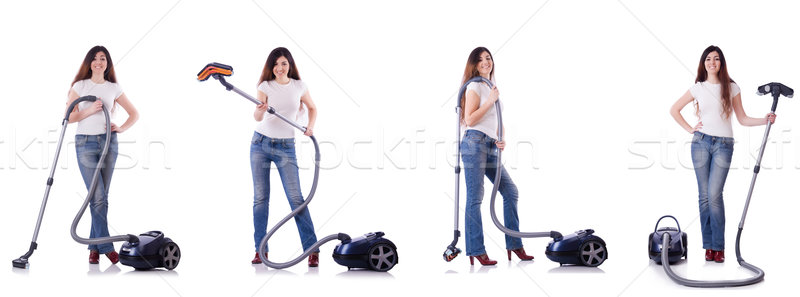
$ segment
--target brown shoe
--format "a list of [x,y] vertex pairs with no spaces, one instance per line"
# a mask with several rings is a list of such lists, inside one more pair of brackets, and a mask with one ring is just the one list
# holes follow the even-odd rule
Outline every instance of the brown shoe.
[[115,251],[113,251],[105,254],[112,263],[113,264],[115,264],[119,262],[119,254]]
[[90,264],[98,264],[99,262],[99,252],[95,250],[90,250],[89,263]]
[[[261,257],[260,259],[259,255],[257,251],[253,260],[251,260],[251,264],[262,264]],[[268,254],[266,253],[264,253],[264,257],[267,258],[268,258]]]
[[309,255],[308,262],[308,266],[311,267],[318,267],[319,261],[319,253],[311,253],[313,254]]

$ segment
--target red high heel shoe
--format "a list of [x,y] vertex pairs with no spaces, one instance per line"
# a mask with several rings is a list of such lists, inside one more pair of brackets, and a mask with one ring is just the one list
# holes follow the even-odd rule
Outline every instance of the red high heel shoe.
[[485,266],[489,265],[493,265],[497,264],[497,261],[490,259],[487,254],[482,254],[484,255],[474,256],[469,256],[471,266],[472,265],[474,265],[474,259],[477,259],[481,265]]
[[725,259],[724,252],[725,251],[721,250],[719,251],[715,251],[714,260],[717,263],[723,263]]
[[91,250],[90,253],[89,260],[89,264],[98,264],[99,262],[99,252],[95,250]]
[[119,262],[119,254],[115,251],[113,251],[105,254],[107,257],[112,263],[113,264],[115,264]]
[[313,254],[309,255],[308,262],[308,266],[311,267],[318,267],[319,261],[319,253],[311,253]]
[[511,250],[507,250],[508,260],[511,261],[511,256],[512,252],[517,255],[518,258],[523,261],[529,261],[534,259],[534,256],[527,255],[523,247],[518,249]]
[[[256,252],[253,260],[251,260],[251,264],[262,264],[261,258],[260,258],[258,253]],[[268,258],[268,254],[266,253],[264,253],[265,258]]]
[[713,261],[714,259],[715,252],[714,251],[710,249],[706,249],[705,258],[706,261]]

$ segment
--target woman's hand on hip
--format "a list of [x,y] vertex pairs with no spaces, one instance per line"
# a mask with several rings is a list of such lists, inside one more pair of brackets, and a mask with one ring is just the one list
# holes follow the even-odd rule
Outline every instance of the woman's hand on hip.
[[111,123],[111,130],[112,132],[123,133],[125,130],[113,123]]
[[702,120],[695,125],[689,133],[692,134],[695,132],[696,132],[700,131],[703,126]]

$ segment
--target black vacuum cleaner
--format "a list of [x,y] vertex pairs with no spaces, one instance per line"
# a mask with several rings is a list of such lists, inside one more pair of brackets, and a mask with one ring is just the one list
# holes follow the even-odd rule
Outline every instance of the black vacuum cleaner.
[[[501,170],[496,170],[495,180],[491,195],[490,206],[492,220],[496,227],[506,234],[514,237],[527,238],[548,237],[552,238],[547,247],[545,253],[549,259],[562,265],[567,264],[580,265],[594,267],[601,265],[608,258],[608,254],[605,241],[595,234],[593,229],[580,230],[566,236],[556,231],[538,232],[521,232],[508,229],[498,220],[495,209],[495,203],[501,177]],[[443,254],[444,260],[450,262],[462,251],[456,245],[460,236],[459,225],[459,207],[460,163],[461,152],[460,148],[461,136],[461,109],[462,111],[461,100],[465,94],[467,86],[472,82],[485,83],[492,89],[493,84],[490,80],[480,76],[476,76],[467,81],[459,90],[456,109],[457,123],[458,150],[455,171],[455,179],[454,236],[452,241]],[[502,113],[499,100],[495,102],[498,123],[498,141],[502,141],[503,133]],[[497,149],[497,163],[501,164],[502,151]]]
[[[106,129],[106,141],[100,158],[94,172],[92,181],[83,204],[73,221],[71,228],[71,237],[80,244],[98,244],[122,241],[126,241],[119,252],[121,263],[139,269],[151,269],[161,267],[171,270],[178,265],[180,258],[180,250],[177,245],[158,231],[153,231],[142,234],[138,237],[130,234],[100,238],[83,238],[76,233],[77,226],[97,188],[97,184],[100,177],[101,168],[107,155],[108,149],[110,143],[111,129]],[[75,100],[68,106],[63,121],[54,159],[49,176],[47,180],[45,192],[29,250],[19,258],[12,261],[13,267],[25,269],[29,268],[28,260],[38,246],[36,242],[52,184],[55,171],[67,126],[69,122],[69,116],[77,104],[83,102],[93,102],[98,99],[94,96],[84,96]],[[111,127],[109,113],[104,104],[102,110],[105,117],[106,127]],[[160,234],[159,240],[150,239],[150,235]]]
[[[654,261],[658,264],[662,264],[662,259],[661,255],[663,251],[663,246],[668,245],[667,261],[671,264],[677,263],[681,258],[686,259],[688,255],[688,241],[687,234],[681,230],[679,223],[676,218],[670,215],[664,215],[657,222],[653,232],[648,237],[648,252],[650,259]],[[660,222],[665,218],[670,218],[674,220],[677,226],[678,227],[666,227],[658,228]],[[670,241],[663,241],[664,237],[663,238],[664,233],[669,233]]]
[[[284,263],[270,262],[265,256],[263,252],[270,237],[285,223],[307,207],[314,196],[318,182],[320,158],[320,151],[316,138],[312,134],[311,139],[315,149],[315,162],[314,177],[310,192],[303,203],[269,230],[259,245],[258,252],[263,264],[271,268],[280,269],[287,268],[297,264],[325,243],[337,239],[341,242],[334,248],[333,257],[338,264],[351,268],[366,268],[376,271],[386,272],[393,268],[398,262],[397,248],[394,243],[384,237],[384,232],[372,232],[356,238],[352,238],[348,235],[343,233],[333,234],[325,237],[315,243],[302,254],[296,258]],[[229,91],[233,91],[259,106],[263,103],[227,82],[224,77],[233,75],[233,70],[231,66],[218,63],[208,63],[197,75],[198,81],[204,81],[211,77],[219,81]],[[305,133],[306,128],[276,112],[271,106],[266,111]]]
[[[768,121],[760,148],[743,211],[738,227],[735,247],[736,257],[739,265],[755,273],[755,275],[749,278],[733,280],[720,280],[712,281],[688,279],[678,275],[671,269],[670,265],[673,261],[673,251],[676,247],[672,244],[662,244],[662,250],[660,254],[661,259],[661,263],[665,272],[671,279],[679,284],[692,287],[711,288],[739,286],[751,285],[759,282],[763,280],[765,275],[764,271],[760,268],[746,262],[742,257],[740,249],[740,242],[742,231],[757,177],[772,123]],[[793,98],[793,90],[781,83],[773,82],[758,87],[757,91],[757,95],[761,95],[772,94],[773,102],[771,109],[771,113],[775,113],[780,95],[790,98]],[[664,232],[661,234],[652,234],[649,240],[653,242],[670,243],[675,241],[674,237],[678,235],[682,236],[686,233]],[[655,236],[661,236],[661,240],[655,239]],[[652,253],[653,248],[652,245],[650,248]],[[686,247],[684,244],[683,248],[685,251]]]

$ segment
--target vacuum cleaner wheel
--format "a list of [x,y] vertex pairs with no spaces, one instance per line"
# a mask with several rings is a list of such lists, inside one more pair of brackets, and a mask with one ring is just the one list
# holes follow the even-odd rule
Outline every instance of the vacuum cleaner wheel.
[[176,243],[172,242],[168,242],[161,246],[159,251],[159,255],[161,255],[161,265],[168,270],[172,270],[176,268],[180,261],[181,255],[180,249]]
[[377,271],[384,272],[390,270],[397,262],[397,254],[395,250],[391,245],[384,243],[379,243],[370,248],[368,255],[369,255],[369,263],[370,269]]
[[683,257],[684,259],[688,259],[688,238],[686,233],[684,233],[682,234],[683,250]]
[[602,242],[594,240],[590,240],[583,243],[580,248],[581,256],[581,261],[583,265],[590,267],[595,267],[601,265],[605,261],[607,257],[606,248]]

